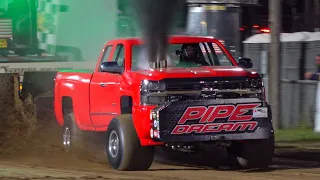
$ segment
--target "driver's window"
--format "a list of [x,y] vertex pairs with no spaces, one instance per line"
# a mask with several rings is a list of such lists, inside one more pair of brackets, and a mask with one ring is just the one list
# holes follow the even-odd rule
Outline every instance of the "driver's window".
[[[100,63],[100,65],[104,62],[108,62],[110,58],[110,54],[113,46],[111,45],[110,45],[106,46],[106,48],[104,49],[104,53],[102,59]],[[99,68],[99,72],[101,72],[100,66]]]
[[103,59],[102,59],[101,63],[106,62],[109,60],[111,51],[112,49],[112,45],[110,45],[106,47],[104,51]]
[[118,44],[116,47],[115,51],[113,55],[112,61],[113,61],[117,62],[118,66],[120,66],[124,67],[124,49],[125,49],[123,44]]
[[172,62],[174,66],[179,63],[181,59],[179,54],[177,54],[177,50],[180,50],[182,45],[180,44],[171,44],[170,46],[169,44],[168,51],[168,55]]

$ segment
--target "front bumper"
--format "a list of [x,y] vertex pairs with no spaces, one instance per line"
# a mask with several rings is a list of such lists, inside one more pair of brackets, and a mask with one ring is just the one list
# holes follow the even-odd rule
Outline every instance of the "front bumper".
[[[268,139],[273,133],[271,109],[269,105],[264,105],[259,99],[253,98],[246,99],[214,99],[177,101],[171,102],[153,109],[151,117],[152,125],[150,133],[152,140],[160,142],[192,142],[203,141],[226,140],[238,140],[261,139]],[[267,110],[263,116],[257,116],[257,113],[254,114],[254,109],[256,113],[257,108]]]

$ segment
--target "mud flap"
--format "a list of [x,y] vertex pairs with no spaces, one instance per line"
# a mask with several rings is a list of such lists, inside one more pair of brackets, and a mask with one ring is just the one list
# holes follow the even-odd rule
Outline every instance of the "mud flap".
[[24,76],[23,78],[21,95],[24,97],[28,96],[29,93],[33,98],[43,97],[53,97],[54,84],[54,80],[56,76],[57,72],[58,71],[44,72],[38,71],[36,72],[24,72]]
[[48,112],[48,110],[52,112],[53,112],[53,106],[54,84],[54,80],[56,76],[57,72],[58,71],[54,71],[46,72],[37,71],[35,72],[24,72],[24,75],[22,84],[21,97],[24,98],[28,97],[30,94],[36,105],[37,113],[38,114],[44,111]]

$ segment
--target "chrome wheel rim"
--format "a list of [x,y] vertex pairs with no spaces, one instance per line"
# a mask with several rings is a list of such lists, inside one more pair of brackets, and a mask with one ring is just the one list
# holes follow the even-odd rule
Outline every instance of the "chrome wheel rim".
[[69,128],[67,127],[64,128],[63,137],[63,146],[66,147],[64,148],[68,150],[71,144],[71,132]]
[[110,132],[108,147],[109,154],[110,154],[112,158],[113,158],[117,157],[119,150],[119,139],[117,134],[116,131],[112,130],[111,134]]

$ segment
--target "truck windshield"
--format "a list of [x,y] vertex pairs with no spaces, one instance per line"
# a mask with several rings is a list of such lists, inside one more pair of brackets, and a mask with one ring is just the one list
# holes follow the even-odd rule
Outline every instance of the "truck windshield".
[[[201,42],[203,43],[169,44],[168,51],[167,60],[170,67],[189,67],[210,66],[233,66],[232,62],[229,58],[224,52],[217,44],[209,42]],[[140,68],[138,60],[145,60],[144,51],[145,50],[144,45],[134,45],[132,48],[132,70],[139,70]]]

